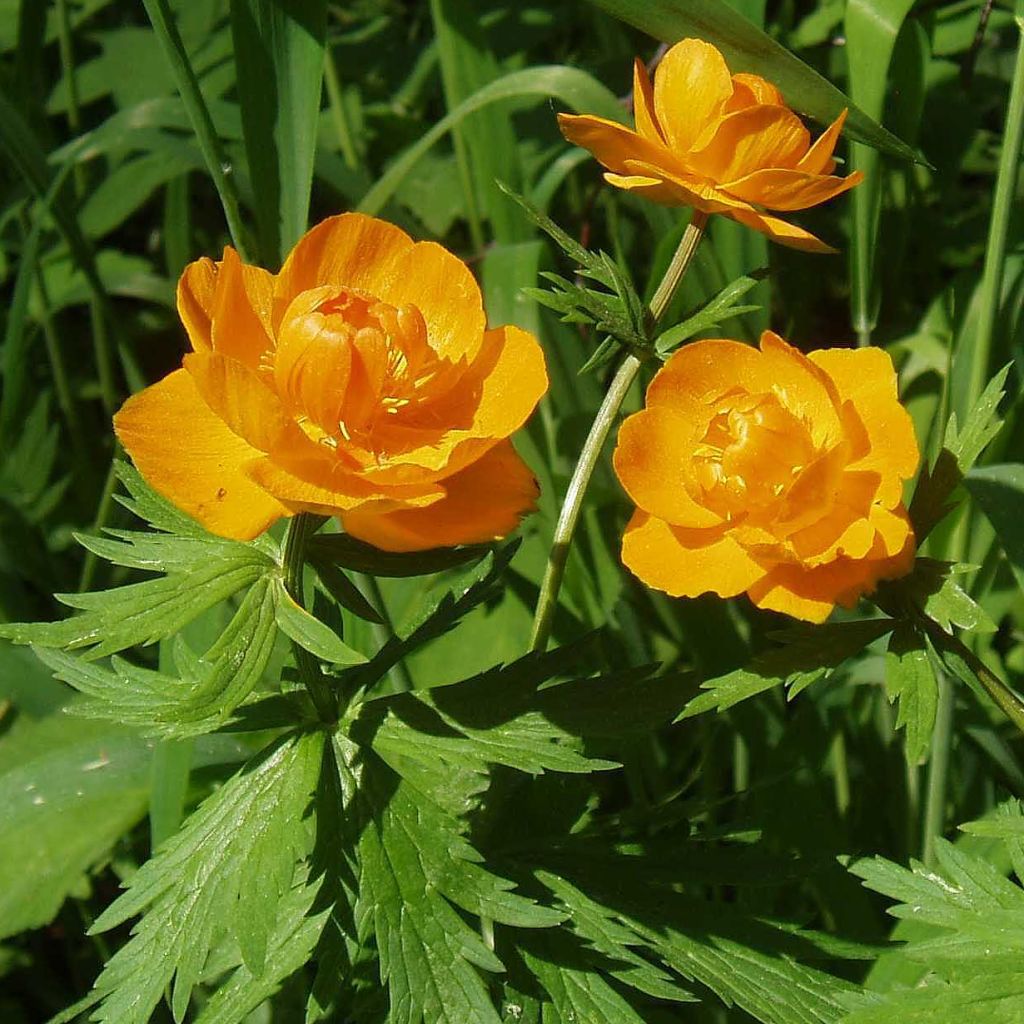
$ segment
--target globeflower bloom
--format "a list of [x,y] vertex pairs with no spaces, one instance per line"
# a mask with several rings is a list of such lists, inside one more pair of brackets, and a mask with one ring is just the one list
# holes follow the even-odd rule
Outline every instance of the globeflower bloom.
[[678,597],[712,591],[726,598],[746,592],[756,605],[815,622],[823,621],[837,603],[849,608],[882,579],[906,575],[914,564],[915,540],[902,499],[902,483],[916,471],[919,455],[912,422],[898,400],[895,373],[889,356],[878,348],[820,350],[805,356],[772,332],[764,333],[758,350],[735,341],[714,339],[689,344],[673,355],[651,381],[644,409],[623,422],[614,456],[615,471],[637,508],[624,534],[622,557],[627,567],[648,585]]
[[832,155],[846,116],[846,111],[812,144],[807,129],[786,105],[777,87],[753,73],[731,75],[721,53],[715,46],[697,39],[684,39],[669,49],[656,69],[653,87],[642,60],[635,60],[633,97],[636,131],[596,116],[558,114],[559,125],[567,140],[589,150],[606,169],[607,182],[665,205],[691,207],[706,214],[721,214],[763,233],[776,242],[807,251],[835,251],[811,234],[763,211],[798,211],[821,203],[857,185],[863,178],[859,171],[844,178],[832,175],[836,165]]
[[401,551],[492,540],[513,530],[538,496],[535,480],[507,439],[528,418],[548,384],[543,355],[535,337],[513,325],[487,330],[479,288],[467,267],[439,244],[413,241],[397,227],[374,218],[352,213],[329,218],[302,237],[277,275],[243,263],[229,246],[218,264],[203,258],[187,267],[178,285],[178,308],[193,348],[178,370],[128,400],[114,418],[116,433],[145,479],[160,493],[215,534],[242,540],[253,538],[279,518],[303,511],[339,517],[346,532],[386,550]]

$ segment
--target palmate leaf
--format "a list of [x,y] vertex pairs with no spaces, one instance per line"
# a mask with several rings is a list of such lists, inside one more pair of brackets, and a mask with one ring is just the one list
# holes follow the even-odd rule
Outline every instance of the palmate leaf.
[[37,656],[54,671],[54,675],[90,698],[75,705],[75,714],[134,724],[145,733],[167,737],[188,737],[210,732],[222,725],[258,684],[272,652],[276,638],[275,597],[270,581],[263,577],[252,586],[222,634],[201,659],[191,654],[179,636],[175,651],[183,679],[138,667],[115,657],[108,669],[80,657],[36,647]]
[[886,657],[885,685],[890,701],[899,700],[896,728],[906,728],[906,756],[910,764],[919,764],[925,760],[929,751],[936,717],[939,695],[938,682],[932,667],[925,637],[908,624],[901,624],[891,635]]
[[[927,966],[929,973],[916,987],[851,998],[845,1024],[881,1024],[896,1020],[920,1024],[1017,1024],[1024,1001],[1024,969],[1020,965],[1024,946],[1024,891],[988,862],[940,838],[936,840],[936,870],[912,861],[909,869],[879,857],[852,862],[850,869],[866,886],[897,901],[888,911],[898,918],[930,925],[921,937],[907,942],[901,949],[903,956]],[[1024,823],[1018,803],[1004,805],[996,816],[963,826],[965,831],[1002,838],[1006,842],[1019,879],[1024,871]]]
[[479,863],[481,858],[462,835],[459,822],[371,753],[365,753],[360,773],[360,797],[367,819],[358,844],[360,878],[356,917],[360,935],[373,934],[379,954],[381,980],[387,984],[390,998],[389,1020],[395,1024],[466,1024],[498,1024],[500,1019],[479,969],[495,973],[504,970],[501,961],[451,905],[501,923],[532,928],[551,927],[564,919],[562,914],[511,892],[514,884],[496,876]]
[[987,386],[962,427],[958,423],[955,412],[951,415],[946,428],[942,448],[933,464],[923,467],[908,511],[919,545],[931,531],[956,505],[952,498],[953,494],[984,449],[999,432],[1003,423],[998,418],[998,406],[1004,395],[1004,387],[1009,369],[1008,365],[994,376]]
[[[553,892],[570,915],[573,930],[596,950],[609,951],[609,935],[619,948],[642,947],[644,963],[650,958],[686,981],[699,983],[729,1006],[734,1004],[765,1024],[829,1024],[843,1018],[844,998],[856,990],[850,983],[794,961],[793,956],[805,951],[806,938],[790,927],[784,928],[720,903],[709,903],[684,896],[667,887],[652,885],[630,860],[609,855],[600,869],[594,861],[586,869],[569,867],[570,878],[541,869],[537,877]],[[641,989],[636,980],[649,977],[620,971],[628,964],[616,963],[617,956],[601,970]],[[632,943],[623,936],[621,929],[634,933]],[[684,991],[677,991],[675,998],[685,998]]]
[[723,711],[748,698],[782,684],[786,684],[790,699],[810,685],[825,678],[844,661],[858,653],[871,643],[892,630],[896,623],[891,619],[875,619],[854,622],[830,623],[813,627],[797,627],[779,635],[785,645],[757,656],[748,668],[736,670],[720,677],[702,682],[701,689],[709,691],[691,699],[679,716],[679,721],[712,709]]
[[742,304],[737,302],[766,277],[766,272],[759,271],[732,281],[680,323],[661,333],[655,341],[655,350],[663,359],[686,340],[715,328],[725,321],[759,309],[758,305]]
[[272,961],[279,947],[276,938],[278,907],[296,879],[296,867],[305,855],[308,838],[303,822],[315,787],[323,743],[323,733],[285,736],[211,796],[176,834],[129,881],[126,892],[97,919],[91,932],[104,932],[144,912],[129,941],[109,960],[94,987],[101,1000],[93,1018],[103,1024],[145,1024],[173,978],[171,1004],[175,1019],[181,1020],[214,945],[225,936],[237,944],[246,970],[255,977],[264,973],[269,949]]

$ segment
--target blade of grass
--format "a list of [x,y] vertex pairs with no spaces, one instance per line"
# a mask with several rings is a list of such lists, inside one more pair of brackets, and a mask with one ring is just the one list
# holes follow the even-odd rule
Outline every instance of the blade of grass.
[[230,164],[227,160],[184,44],[175,24],[173,15],[166,0],[143,0],[146,11],[173,73],[180,94],[208,170],[221,202],[229,232],[235,247],[244,261],[251,262],[251,255],[240,213],[238,195]]
[[326,28],[326,0],[231,0],[232,27],[244,137],[255,206],[261,262],[272,269],[277,267],[287,252],[306,230],[313,172],[322,85]]
[[[478,250],[484,241],[480,220],[487,219],[494,241],[512,243],[527,239],[530,233],[524,220],[494,185],[498,177],[519,192],[522,182],[519,148],[506,110],[499,104],[474,113],[453,127],[452,134],[475,244]],[[484,86],[500,77],[500,69],[492,53],[476,12],[467,0],[431,0],[430,6],[437,43],[446,102],[449,110],[454,109]]]
[[576,68],[555,65],[536,67],[512,72],[485,86],[451,111],[420,138],[395,159],[359,203],[358,210],[368,214],[378,214],[393,196],[396,190],[418,161],[436,142],[468,116],[492,104],[531,98],[562,103],[576,111],[591,113],[621,122],[625,116],[623,108],[613,94],[590,75]]
[[[899,32],[914,0],[848,0],[845,17],[846,44],[850,96],[864,112],[878,122],[882,120],[891,59]],[[870,344],[880,300],[876,254],[883,181],[885,174],[879,151],[868,145],[853,142],[850,148],[851,166],[864,174],[864,181],[850,196],[853,229],[850,250],[852,323],[860,345]]]

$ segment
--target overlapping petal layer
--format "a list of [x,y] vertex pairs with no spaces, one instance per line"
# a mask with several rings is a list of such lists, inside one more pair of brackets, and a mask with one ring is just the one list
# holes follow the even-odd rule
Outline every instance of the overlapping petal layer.
[[902,501],[902,483],[916,471],[919,453],[910,418],[898,401],[895,374],[889,357],[879,349],[818,351],[806,356],[769,331],[763,334],[759,350],[729,340],[705,340],[681,348],[652,379],[644,409],[623,422],[613,460],[617,476],[638,508],[624,535],[622,555],[626,565],[647,584],[679,597],[711,591],[727,598],[745,591],[759,605],[813,621],[824,620],[837,602],[848,607],[882,580],[909,572],[915,555],[914,535]]
[[185,357],[183,368],[129,400],[114,419],[123,444],[152,486],[215,533],[249,540],[277,518],[305,510],[339,516],[352,532],[384,548],[407,550],[488,540],[509,532],[537,499],[534,479],[506,439],[527,420],[548,385],[541,347],[530,334],[512,326],[487,331],[479,289],[466,265],[438,244],[416,243],[394,225],[356,213],[327,219],[300,239],[277,276],[242,263],[230,247],[219,264],[205,259],[189,265],[178,284],[178,307],[194,351]]
[[863,178],[859,171],[844,178],[834,176],[833,152],[846,116],[845,112],[814,142],[774,85],[757,75],[740,73],[731,75],[718,49],[698,39],[685,39],[670,48],[660,62],[652,85],[643,62],[635,61],[633,98],[636,131],[595,116],[560,114],[558,120],[566,139],[590,151],[606,169],[607,182],[665,205],[687,205],[708,214],[723,214],[785,245],[809,251],[832,251],[830,247],[804,230],[765,211],[796,211],[820,204],[855,186]]

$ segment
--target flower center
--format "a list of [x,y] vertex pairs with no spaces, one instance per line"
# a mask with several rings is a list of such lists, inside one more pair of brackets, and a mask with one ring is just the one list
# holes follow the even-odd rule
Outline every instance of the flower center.
[[424,317],[414,305],[395,307],[357,289],[325,287],[303,293],[290,305],[279,331],[273,369],[275,387],[309,435],[331,448],[355,440],[368,448],[371,435],[384,418],[400,417],[404,409],[417,403],[451,364],[439,357],[429,345]]
[[697,478],[704,493],[704,503],[729,520],[743,513],[756,513],[777,505],[799,474],[815,455],[815,449],[806,425],[783,406],[773,393],[726,398],[712,419],[695,454]]

